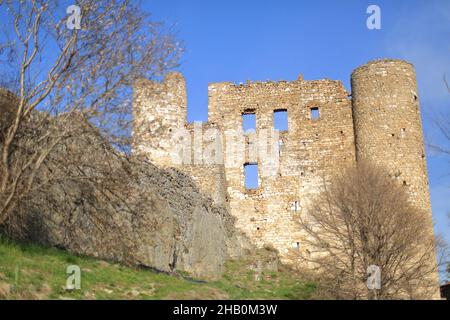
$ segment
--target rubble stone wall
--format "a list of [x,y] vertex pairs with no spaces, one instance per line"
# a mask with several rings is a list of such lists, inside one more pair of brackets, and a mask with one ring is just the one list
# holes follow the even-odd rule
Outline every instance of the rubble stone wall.
[[[136,136],[135,147],[141,151],[141,155],[166,166],[173,166],[193,177],[201,190],[217,202],[226,204],[236,219],[236,226],[241,230],[258,246],[271,245],[280,251],[282,260],[290,261],[292,250],[308,250],[302,244],[302,235],[297,221],[305,212],[308,203],[332,175],[339,173],[359,159],[368,159],[385,166],[410,192],[412,201],[425,210],[431,226],[431,212],[418,95],[413,65],[403,61],[386,59],[371,62],[356,69],[351,76],[352,96],[345,90],[342,82],[328,79],[309,81],[299,78],[293,81],[265,82],[248,82],[237,85],[231,82],[213,83],[208,86],[208,124],[186,124],[186,95],[183,77],[178,73],[168,77],[177,79],[177,85],[167,86],[167,79],[161,84],[149,82],[135,88],[135,114],[142,116],[135,119],[137,130],[152,131],[161,128],[158,136]],[[204,163],[205,146],[218,142],[223,158],[222,165]],[[244,164],[258,164],[258,188],[249,190],[245,187]],[[172,135],[170,128],[182,127],[186,130],[181,136],[189,141],[190,150],[184,153],[173,149],[179,146],[179,140],[165,140]],[[274,111],[287,111],[289,128],[285,131],[274,131]],[[256,115],[256,131],[243,133],[243,113]],[[265,147],[274,148],[278,156],[278,164],[269,163],[264,154],[255,151]],[[228,154],[231,147],[230,135],[242,144],[242,152]],[[158,86],[165,89],[156,94],[147,94],[146,90]],[[261,135],[274,132],[273,141],[260,139]],[[207,133],[213,129],[219,132],[217,142]],[[311,109],[319,109],[319,119],[313,119]],[[153,119],[169,124],[165,128],[154,124]],[[188,161],[174,163],[174,154]],[[270,174],[264,171],[268,168],[276,170]]]
[[[256,136],[260,133],[274,128],[274,111],[281,110],[287,111],[288,123],[288,130],[278,132],[278,140],[279,164],[277,172],[264,174],[264,154],[249,151],[253,140],[252,134],[246,135],[245,156],[237,166],[225,169],[231,211],[237,218],[237,226],[246,232],[249,236],[259,246],[270,244],[277,248],[283,256],[288,256],[290,249],[307,249],[302,246],[302,238],[297,221],[311,195],[318,192],[325,178],[341,170],[355,161],[354,138],[351,105],[348,95],[341,82],[329,80],[307,81],[301,79],[291,82],[259,82],[236,85],[229,83],[210,84],[209,89],[209,122],[220,124],[223,132],[235,131],[239,132],[243,125],[242,114],[253,112],[256,116]],[[257,163],[259,171],[259,189],[247,190],[244,184],[244,163]],[[311,108],[318,108],[320,116],[316,121],[311,118]],[[258,138],[257,143],[262,143]]]
[[358,159],[370,159],[382,165],[390,170],[390,174],[401,182],[409,192],[411,200],[419,207],[431,214],[428,180],[422,130],[419,100],[414,67],[406,62],[394,60],[385,60],[370,63],[355,70],[352,75],[353,105],[353,113],[356,135],[356,154]]

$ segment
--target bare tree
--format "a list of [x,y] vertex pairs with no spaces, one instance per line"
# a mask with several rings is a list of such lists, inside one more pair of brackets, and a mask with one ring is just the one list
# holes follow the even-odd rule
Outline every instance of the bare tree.
[[[450,281],[450,244],[447,244],[447,249],[446,271],[447,281]],[[449,223],[450,226],[450,211],[447,215]]]
[[[441,136],[440,141],[433,141],[427,144],[431,149],[439,154],[449,157],[450,155],[450,118],[448,112],[437,112],[431,119],[433,123],[438,130]],[[442,271],[443,273],[447,272],[447,278],[450,278],[450,259],[448,256],[449,249],[447,244],[445,252],[447,253],[446,266],[446,271]],[[443,80],[449,94],[450,94],[450,85],[445,75]],[[450,220],[450,211],[447,215],[449,222]]]
[[448,277],[448,273],[450,264],[450,245],[443,235],[441,234],[437,234],[436,237],[436,249],[438,265],[438,270],[441,277],[442,282],[446,282]]
[[450,262],[447,266],[446,273],[447,271],[447,280],[450,280]]
[[[55,0],[0,1],[0,8],[5,18],[0,43],[0,57],[2,85],[14,92],[12,115],[2,127],[0,140],[0,226],[4,224],[16,205],[34,189],[40,188],[36,176],[48,157],[55,149],[64,145],[64,141],[80,133],[71,126],[58,125],[71,118],[74,113],[81,114],[92,123],[118,148],[128,148],[130,135],[132,83],[140,77],[157,78],[176,65],[182,49],[173,34],[160,23],[151,22],[148,15],[134,2],[126,0],[81,0],[77,2],[80,13],[81,28],[69,28],[66,8]],[[1,109],[2,117],[9,111]]]
[[[384,170],[369,163],[361,162],[344,173],[323,186],[323,190],[311,203],[307,210],[307,217],[300,218],[308,252],[300,253],[302,259],[319,272],[324,290],[334,298],[357,299],[422,298],[434,295],[438,287],[435,254],[435,243],[428,215],[411,204],[404,189],[388,176]],[[381,273],[381,289],[372,291],[366,286],[369,266],[376,266]]]

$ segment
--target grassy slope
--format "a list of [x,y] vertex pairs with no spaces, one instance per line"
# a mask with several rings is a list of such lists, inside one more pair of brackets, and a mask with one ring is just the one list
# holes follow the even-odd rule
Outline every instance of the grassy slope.
[[[265,273],[260,281],[255,281],[255,273],[247,268],[244,261],[230,261],[226,266],[226,271],[222,279],[214,282],[200,283],[187,280],[176,276],[140,269],[134,269],[117,264],[86,257],[75,256],[65,251],[26,244],[19,244],[0,238],[0,299],[179,299],[309,299],[314,291],[314,284],[301,282],[299,275],[289,271],[284,271]],[[65,290],[67,276],[66,269],[68,265],[78,265],[81,269],[81,289],[70,292]]]

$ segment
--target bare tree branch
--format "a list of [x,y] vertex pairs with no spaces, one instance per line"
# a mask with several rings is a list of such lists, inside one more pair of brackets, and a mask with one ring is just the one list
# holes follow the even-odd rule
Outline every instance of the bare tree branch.
[[11,102],[14,106],[7,119],[2,113],[0,139],[0,226],[5,222],[19,201],[46,181],[55,181],[61,177],[44,178],[38,174],[54,150],[64,145],[66,140],[73,137],[73,127],[56,126],[54,118],[59,117],[61,123],[79,113],[98,127],[106,138],[117,146],[127,149],[130,139],[131,103],[132,83],[141,77],[157,78],[176,66],[182,50],[180,45],[169,30],[165,30],[163,24],[151,22],[148,15],[128,0],[106,1],[82,0],[77,2],[82,12],[82,30],[71,30],[66,27],[67,16],[57,14],[66,11],[58,1],[48,0],[12,1],[0,1],[0,9],[4,11],[5,23],[10,25],[0,43],[0,58],[2,83],[10,84],[16,96]]
[[[362,162],[334,179],[328,185],[324,183],[323,192],[315,198],[307,209],[308,215],[300,218],[300,225],[305,235],[305,246],[309,252],[299,251],[300,257],[304,262],[320,271],[323,286],[334,298],[357,299],[423,298],[435,295],[438,284],[435,257],[435,244],[431,225],[426,214],[409,203],[407,192],[381,169],[369,163]],[[366,285],[368,267],[372,265],[380,267],[382,278],[380,290],[369,290]]]

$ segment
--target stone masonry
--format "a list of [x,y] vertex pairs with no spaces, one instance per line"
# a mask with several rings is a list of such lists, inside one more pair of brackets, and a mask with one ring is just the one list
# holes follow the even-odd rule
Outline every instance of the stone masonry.
[[[427,212],[429,225],[423,227],[433,228],[418,95],[414,67],[405,61],[387,59],[374,61],[356,69],[351,76],[352,95],[348,94],[341,81],[327,80],[304,81],[301,76],[296,81],[264,82],[250,82],[238,85],[227,82],[210,84],[208,88],[209,106],[208,123],[186,124],[186,94],[184,77],[178,73],[171,73],[160,83],[143,80],[135,84],[134,101],[133,154],[143,157],[162,167],[175,167],[191,176],[201,190],[216,202],[227,206],[236,220],[236,225],[259,247],[271,245],[278,249],[283,260],[289,261],[293,250],[308,250],[302,244],[302,238],[297,221],[303,215],[311,196],[319,191],[325,180],[361,159],[369,159],[387,168],[393,176],[408,189],[412,202]],[[268,144],[275,147],[278,156],[275,174],[263,175],[266,158],[251,148],[261,148],[261,141],[253,137],[274,127],[274,111],[286,110],[288,117],[288,130],[276,132],[276,140]],[[235,165],[227,165],[229,138],[230,133],[242,142],[243,153]],[[247,189],[244,183],[244,166],[250,163],[258,165],[258,189]],[[254,133],[242,132],[243,114],[256,114],[256,129]],[[179,147],[181,141],[191,147],[180,152]],[[205,161],[207,153],[218,161],[212,162]],[[312,110],[319,112],[319,119],[312,119]]]

